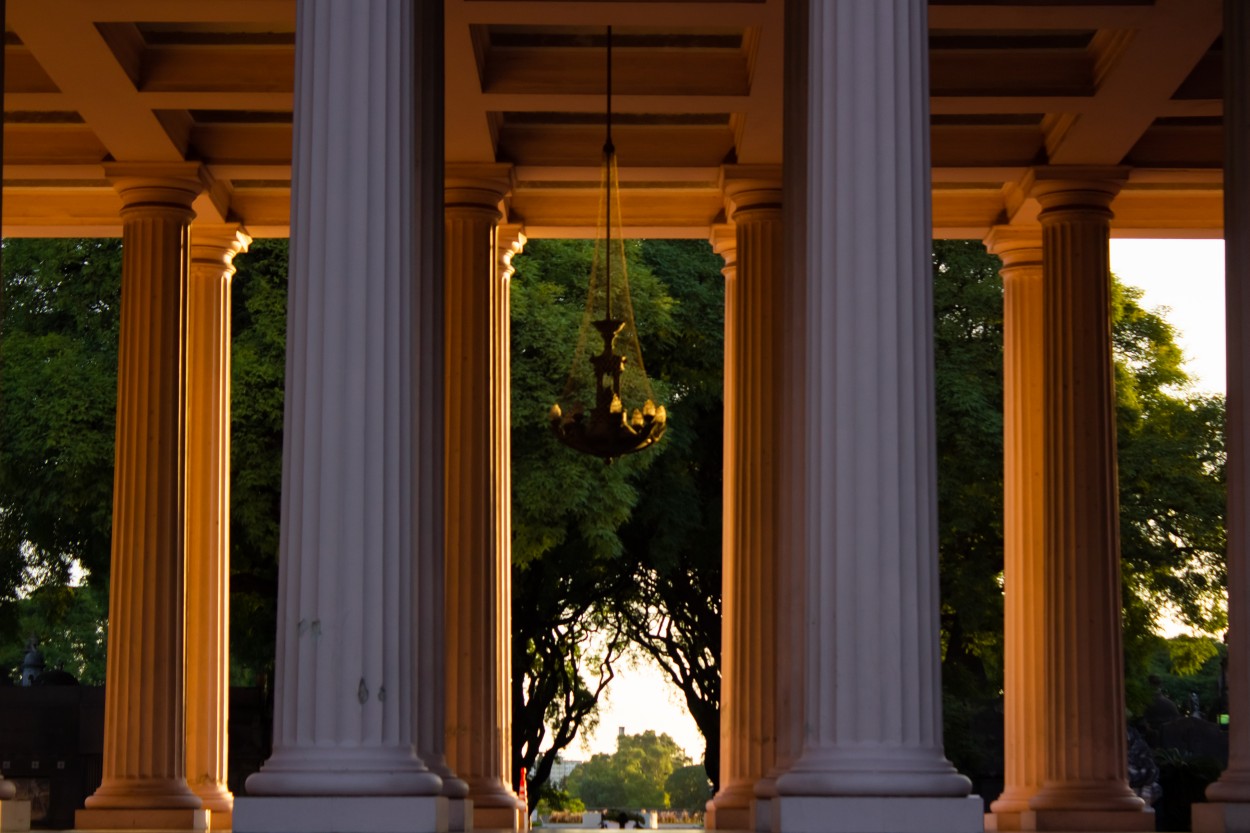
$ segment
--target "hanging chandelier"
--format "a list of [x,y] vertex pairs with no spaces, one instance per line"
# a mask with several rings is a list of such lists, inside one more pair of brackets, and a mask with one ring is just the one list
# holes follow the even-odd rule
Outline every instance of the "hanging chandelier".
[[[587,303],[572,367],[561,399],[567,409],[567,415],[559,402],[549,410],[550,425],[559,440],[577,451],[601,457],[610,463],[614,458],[652,446],[663,436],[666,428],[666,408],[655,405],[652,389],[644,370],[628,287],[624,242],[620,224],[619,184],[615,150],[612,140],[612,27],[607,28],[607,82],[600,218],[590,276]],[[591,356],[587,344],[592,328],[598,335],[603,349]],[[627,409],[624,402],[643,402],[642,408]],[[586,402],[593,403],[587,412]]]

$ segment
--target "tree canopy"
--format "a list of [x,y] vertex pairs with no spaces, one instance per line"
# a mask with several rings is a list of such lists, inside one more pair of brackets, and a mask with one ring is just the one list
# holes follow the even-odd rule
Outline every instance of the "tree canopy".
[[616,751],[610,755],[601,753],[574,769],[566,781],[566,790],[590,808],[641,809],[664,809],[670,806],[666,785],[673,772],[690,765],[689,758],[669,735],[647,731],[640,734],[619,736]]
[[[567,375],[583,314],[592,250],[590,241],[534,241],[513,261],[512,306],[514,708],[514,766],[530,771],[530,784],[542,787],[558,752],[595,724],[598,695],[614,673],[613,663],[631,640],[653,656],[685,692],[693,712],[703,717],[704,737],[717,738],[719,624],[721,359],[723,301],[719,261],[705,243],[634,241],[627,244],[631,294],[647,371],[670,415],[668,433],[660,445],[609,464],[562,447],[547,427],[547,413]],[[715,740],[709,742],[710,770],[715,771]]]

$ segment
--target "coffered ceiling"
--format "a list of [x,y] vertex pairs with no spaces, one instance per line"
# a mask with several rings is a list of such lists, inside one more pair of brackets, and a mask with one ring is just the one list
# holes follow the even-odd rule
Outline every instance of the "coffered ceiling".
[[[783,1],[446,0],[446,151],[448,165],[507,161],[516,167],[510,210],[532,236],[582,236],[594,222],[602,128],[605,25],[614,25],[614,135],[622,168],[624,216],[634,235],[705,236],[722,211],[718,181],[723,164],[781,164]],[[1037,164],[1129,166],[1129,183],[1115,203],[1117,235],[1218,237],[1221,232],[1221,0],[984,0],[977,2],[930,1],[932,143],[935,234],[978,238],[994,223],[1031,221],[1034,210],[1017,189],[1028,168]],[[103,162],[202,160],[216,184],[195,206],[201,220],[244,222],[256,237],[287,234],[292,120],[295,0],[8,0],[5,49],[4,226],[5,235],[118,234],[118,201],[102,175]]]

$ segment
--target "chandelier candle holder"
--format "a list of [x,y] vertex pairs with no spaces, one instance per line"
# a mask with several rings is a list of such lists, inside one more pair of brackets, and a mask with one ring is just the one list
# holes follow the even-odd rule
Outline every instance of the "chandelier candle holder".
[[[600,457],[610,463],[614,458],[649,447],[659,441],[666,429],[666,408],[654,404],[654,394],[644,369],[628,286],[624,242],[620,222],[619,182],[615,150],[611,135],[612,49],[612,29],[607,27],[607,58],[606,135],[603,151],[601,203],[586,306],[572,366],[560,402],[552,406],[548,419],[559,441],[578,451]],[[591,330],[597,332],[603,346],[599,353],[588,355]],[[626,401],[645,403],[631,411],[624,406]]]

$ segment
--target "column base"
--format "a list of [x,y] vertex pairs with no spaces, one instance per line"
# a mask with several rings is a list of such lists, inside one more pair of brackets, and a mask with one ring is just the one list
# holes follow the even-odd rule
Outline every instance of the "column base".
[[514,833],[521,829],[521,812],[515,805],[511,807],[483,806],[475,801],[472,809],[471,826],[467,828],[476,831],[505,831],[505,833]]
[[1192,804],[1191,826],[1194,833],[1250,833],[1250,803],[1230,802],[1209,802]]
[[383,796],[285,797],[236,797],[233,815],[233,830],[237,833],[448,833],[448,800],[441,796]]
[[474,808],[472,800],[462,797],[448,797],[447,802],[448,811],[447,815],[449,833],[466,833],[474,829]]
[[1030,810],[1020,813],[1020,831],[1098,831],[1108,833],[1117,833],[1155,830],[1155,815],[1152,809],[1118,811],[1094,810]]
[[981,833],[983,828],[984,804],[979,796],[953,797],[845,796],[782,796],[772,801],[773,817],[772,829],[781,833]]
[[0,801],[0,833],[25,833],[31,829],[31,802],[27,800],[8,799]]
[[750,811],[750,825],[748,829],[760,833],[770,833],[773,829],[773,804],[776,797],[757,797],[752,800]]
[[720,830],[743,831],[754,829],[753,817],[751,803],[744,806],[717,806],[714,801],[708,803],[705,815],[705,830]]
[[231,830],[233,825],[232,820],[233,810],[222,810],[210,809],[210,825],[209,829],[213,831]]
[[1009,831],[1019,831],[1023,829],[1021,825],[1021,816],[1023,811],[994,811],[984,815],[984,828],[987,833],[1005,833]]
[[88,808],[77,810],[75,814],[75,830],[122,830],[205,831],[209,829],[209,810],[171,808],[165,809],[119,808]]

